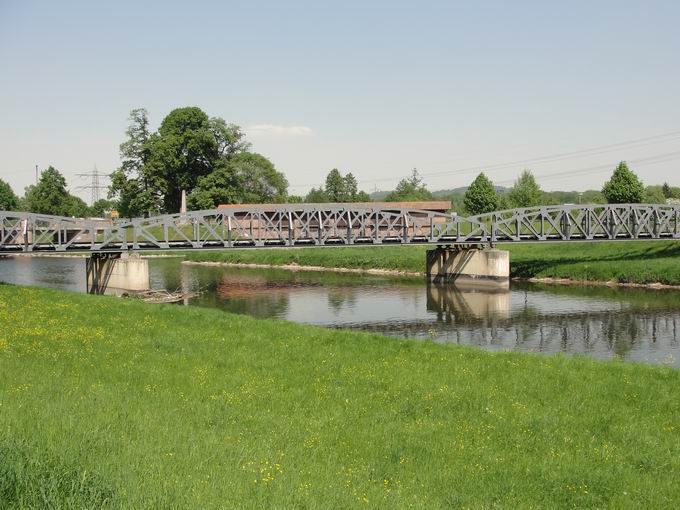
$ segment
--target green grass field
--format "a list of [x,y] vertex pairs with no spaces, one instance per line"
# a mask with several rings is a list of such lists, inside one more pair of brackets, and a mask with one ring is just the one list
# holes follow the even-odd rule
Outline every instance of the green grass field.
[[[617,241],[592,243],[574,242],[563,243],[505,244],[498,248],[510,250],[511,276],[525,278],[564,278],[576,280],[608,281],[612,280],[622,283],[661,283],[671,285],[680,285],[680,241]],[[370,246],[365,247],[227,250],[203,252],[186,252],[186,259],[194,261],[256,263],[278,265],[295,263],[301,265],[366,269],[373,268],[420,272],[424,271],[426,246]]]
[[674,508],[680,500],[680,372],[669,368],[575,358],[499,353],[263,320],[206,309],[150,305],[135,301],[0,285],[0,508],[453,508],[589,508]]

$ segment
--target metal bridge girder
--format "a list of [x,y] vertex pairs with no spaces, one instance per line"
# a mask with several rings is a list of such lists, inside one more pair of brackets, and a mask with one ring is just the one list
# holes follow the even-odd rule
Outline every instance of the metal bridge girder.
[[421,243],[442,244],[549,241],[555,240],[660,239],[680,239],[680,206],[648,204],[598,204],[547,206],[500,211],[471,217],[462,217],[452,214],[395,207],[391,209],[343,204],[288,204],[269,207],[260,206],[220,209],[121,221],[109,225],[96,220],[58,217],[31,213],[0,211],[0,253],[43,251],[52,252],[85,251],[92,252],[186,248],[190,249],[277,246],[380,244],[384,243],[407,244]]

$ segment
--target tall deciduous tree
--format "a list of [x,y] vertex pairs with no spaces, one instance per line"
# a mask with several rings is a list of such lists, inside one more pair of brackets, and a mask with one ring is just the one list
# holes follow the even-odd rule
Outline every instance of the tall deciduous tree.
[[[147,115],[144,109],[133,110],[130,117],[131,123],[127,132],[128,140],[121,145],[122,166],[113,174],[110,195],[117,199],[119,210],[123,216],[134,216],[152,213],[158,211],[175,212],[179,210],[183,190],[190,194],[198,185],[201,180],[219,171],[221,175],[216,176],[194,195],[193,203],[209,203],[216,195],[215,186],[233,182],[233,177],[226,167],[230,161],[246,151],[250,146],[240,128],[219,118],[210,118],[198,107],[177,108],[166,116],[156,133],[149,133]],[[218,195],[237,196],[237,189],[220,190]],[[252,182],[245,185],[262,183],[262,174],[252,175]],[[267,195],[259,197],[257,201],[267,201]],[[253,165],[254,171],[260,169],[262,165]]]
[[0,210],[8,211],[12,211],[17,209],[19,205],[19,199],[12,189],[10,185],[6,182],[0,178]]
[[158,131],[149,137],[150,159],[148,165],[149,173],[161,187],[164,210],[168,212],[180,211],[182,189],[191,192],[201,178],[216,170],[217,163],[221,162],[219,156],[219,143],[215,134],[212,130],[209,118],[202,110],[196,107],[174,109],[162,122]]
[[542,197],[543,193],[530,170],[524,170],[520,176],[515,182],[514,186],[508,193],[507,197],[510,205],[517,208],[530,207],[536,206],[541,204]]
[[491,212],[497,210],[499,205],[499,198],[492,182],[481,172],[466,191],[464,197],[464,205],[465,209],[469,214],[476,215]]
[[83,200],[70,194],[66,187],[66,181],[64,177],[58,170],[50,166],[42,172],[38,184],[27,187],[24,202],[25,207],[31,212],[48,215],[65,216],[85,216],[89,215],[89,210]]
[[602,189],[602,193],[609,203],[640,203],[643,199],[645,192],[644,185],[635,173],[631,171],[625,162],[621,162],[614,171],[610,180],[605,183]]
[[412,171],[410,176],[401,180],[395,189],[385,197],[385,200],[389,202],[402,201],[414,201],[433,200],[433,195],[425,186],[417,170],[415,167]]

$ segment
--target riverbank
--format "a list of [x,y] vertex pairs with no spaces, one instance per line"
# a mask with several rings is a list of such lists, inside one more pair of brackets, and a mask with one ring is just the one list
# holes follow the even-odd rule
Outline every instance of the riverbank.
[[220,311],[145,303],[47,290],[0,285],[0,507],[242,507],[489,507],[671,507],[680,497],[677,479],[680,438],[680,371],[666,368],[574,358],[488,352],[456,346],[406,342],[375,335],[325,329],[227,314]]
[[282,269],[290,271],[308,271],[334,273],[368,274],[375,275],[410,276],[425,276],[424,272],[407,271],[391,269],[353,268],[316,266],[300,265],[295,263],[289,264],[268,264],[254,263],[232,262],[220,262],[204,261],[184,260],[182,264],[204,266],[222,266],[249,269]]
[[[680,286],[680,241],[614,241],[589,243],[577,242],[534,244],[499,245],[500,249],[510,250],[510,270],[512,278],[561,283],[565,280],[584,283],[603,282],[610,284],[627,284],[651,286]],[[425,262],[425,251],[432,248],[424,246],[366,246],[364,247],[272,249],[254,249],[185,252],[185,260],[192,262],[206,262],[269,267],[276,266],[325,268],[357,271],[362,272],[366,270],[397,274],[423,274]]]

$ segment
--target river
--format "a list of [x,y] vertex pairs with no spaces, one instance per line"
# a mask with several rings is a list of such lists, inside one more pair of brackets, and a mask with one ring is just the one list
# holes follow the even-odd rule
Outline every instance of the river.
[[[150,258],[151,287],[202,292],[199,296],[188,300],[186,304],[220,309],[229,312],[246,314],[261,318],[274,318],[329,327],[369,331],[402,338],[427,339],[437,342],[469,345],[496,351],[505,350],[545,353],[581,353],[601,359],[619,359],[680,367],[680,291],[673,290],[545,285],[512,282],[509,291],[460,290],[452,286],[430,284],[419,277],[395,277],[340,273],[237,268],[183,264],[180,258]],[[0,282],[50,287],[85,292],[85,259],[73,257],[0,258]]]

